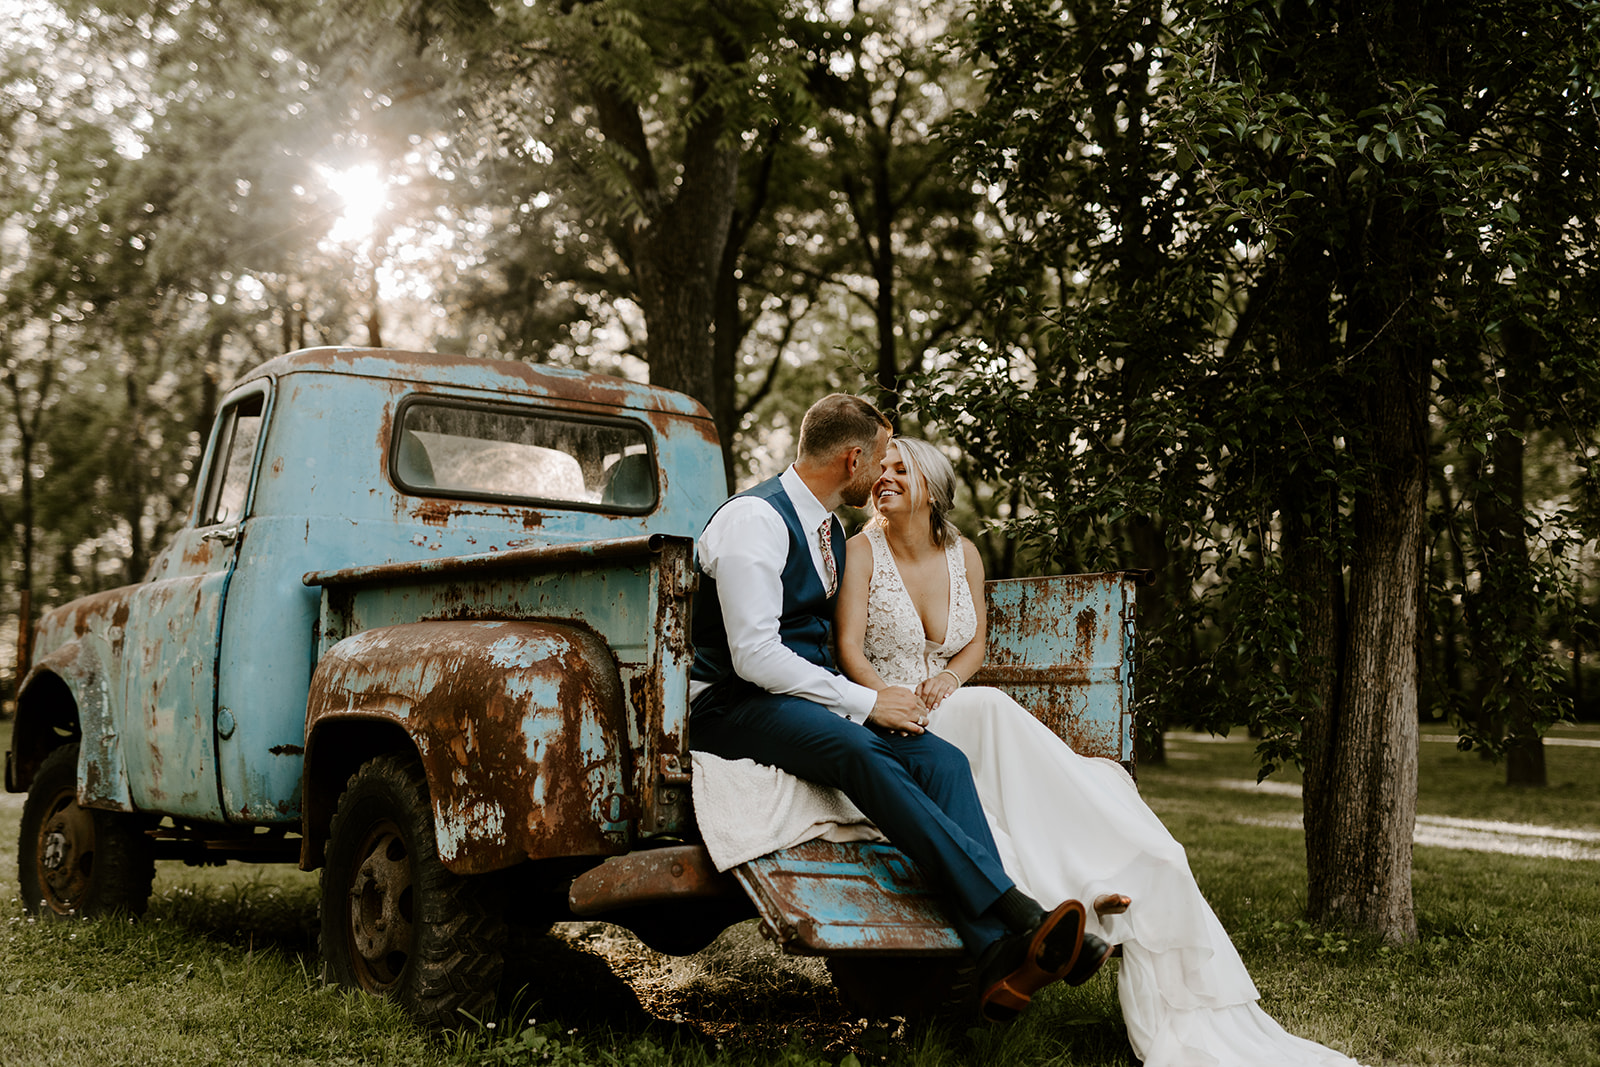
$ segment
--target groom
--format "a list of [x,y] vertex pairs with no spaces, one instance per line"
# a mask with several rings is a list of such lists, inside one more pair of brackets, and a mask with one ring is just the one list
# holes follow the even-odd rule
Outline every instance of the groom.
[[1016,1017],[1039,988],[1062,978],[1076,985],[1091,976],[1110,952],[1104,941],[1084,933],[1084,908],[1072,900],[1048,913],[1017,888],[1002,868],[963,753],[924,729],[928,712],[912,690],[895,686],[876,691],[843,678],[835,666],[833,622],[838,576],[843,573],[845,537],[833,508],[866,505],[889,441],[890,423],[875,407],[861,398],[835,393],[815,403],[803,418],[796,461],[784,473],[728,500],[709,521],[696,549],[701,581],[694,608],[690,730],[693,747],[730,760],[748,758],[841,791],[944,890],[952,922],[978,964],[984,1015],[998,1020]]

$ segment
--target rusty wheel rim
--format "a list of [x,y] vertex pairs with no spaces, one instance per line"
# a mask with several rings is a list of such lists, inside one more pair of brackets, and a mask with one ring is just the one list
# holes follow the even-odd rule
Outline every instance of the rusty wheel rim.
[[37,862],[44,905],[57,914],[69,915],[78,913],[91,887],[95,852],[95,835],[92,814],[78,805],[74,789],[66,787],[52,799],[41,822],[37,848]]
[[350,933],[352,956],[361,985],[370,991],[383,991],[397,985],[411,954],[413,923],[413,866],[405,841],[394,823],[385,819],[368,833],[359,850],[350,888]]

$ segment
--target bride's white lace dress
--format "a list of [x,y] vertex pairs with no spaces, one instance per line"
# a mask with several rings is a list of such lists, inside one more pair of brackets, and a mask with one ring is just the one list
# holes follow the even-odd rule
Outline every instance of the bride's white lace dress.
[[[1257,1005],[1258,993],[1233,945],[1196,885],[1182,848],[1141,798],[1129,775],[1113,760],[1081,756],[1008,696],[990,687],[962,687],[931,713],[929,728],[966,753],[1006,871],[1046,908],[1073,897],[1089,904],[1103,893],[1124,893],[1134,901],[1125,914],[1098,920],[1090,909],[1090,929],[1123,948],[1117,989],[1132,1045],[1147,1067],[1281,1067],[1288,1064],[1352,1064],[1346,1056],[1288,1033]],[[947,550],[951,592],[950,619],[943,643],[929,643],[880,527],[867,528],[874,559],[863,650],[885,683],[914,687],[940,670],[976,635],[977,620],[959,541]]]

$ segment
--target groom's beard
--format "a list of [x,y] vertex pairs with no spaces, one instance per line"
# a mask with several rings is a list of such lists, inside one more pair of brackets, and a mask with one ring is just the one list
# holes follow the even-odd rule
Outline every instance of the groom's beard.
[[870,500],[872,488],[876,482],[878,475],[864,466],[857,475],[855,480],[845,487],[841,494],[841,498],[843,503],[855,508],[861,508],[866,506]]

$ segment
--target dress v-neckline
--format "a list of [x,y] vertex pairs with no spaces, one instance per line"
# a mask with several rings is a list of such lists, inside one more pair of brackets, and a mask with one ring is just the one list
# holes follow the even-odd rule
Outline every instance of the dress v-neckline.
[[954,615],[955,599],[955,580],[949,565],[949,550],[947,546],[941,553],[944,559],[947,582],[947,608],[945,634],[942,640],[935,642],[929,638],[927,625],[917,608],[916,601],[911,595],[887,534],[883,533],[882,540],[901,590],[917,617],[922,629],[924,643],[931,650],[942,649],[949,636],[951,621]]

